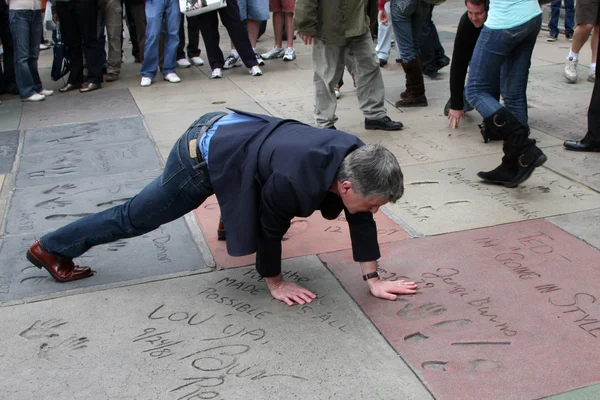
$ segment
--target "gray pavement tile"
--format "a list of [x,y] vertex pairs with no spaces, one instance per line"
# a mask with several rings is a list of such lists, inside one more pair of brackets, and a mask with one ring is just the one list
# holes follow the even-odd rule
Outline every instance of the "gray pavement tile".
[[568,392],[549,397],[544,398],[543,400],[596,400],[600,398],[600,384],[598,385],[594,385]]
[[16,178],[16,187],[22,187],[38,185],[49,183],[70,183],[73,179],[98,177],[108,174],[116,174],[156,169],[160,167],[156,150],[149,140],[139,140],[131,142],[80,150],[75,149],[59,151],[51,151],[39,154],[26,154],[21,158]]
[[4,362],[0,364],[0,389],[5,397],[14,400],[37,398],[56,399],[223,399],[388,399],[429,400],[433,399],[416,376],[381,336],[335,279],[314,256],[284,261],[283,268],[289,280],[299,282],[322,295],[310,305],[289,307],[272,298],[252,268],[243,268],[77,295],[29,304],[0,308],[0,318],[3,322],[0,350]]
[[11,131],[18,130],[21,117],[23,104],[20,100],[2,100],[2,103],[0,105],[0,131]]
[[149,138],[141,117],[137,117],[118,119],[89,122],[77,124],[28,129],[25,133],[23,152],[28,155],[52,151],[80,149],[87,149],[104,145],[129,142]]
[[9,131],[5,132],[0,132],[0,174],[4,174],[9,173],[12,169],[13,163],[17,152],[18,144],[19,131]]
[[162,171],[158,168],[154,170],[101,176],[90,179],[86,177],[80,177],[64,183],[48,183],[15,189],[10,203],[5,229],[7,234],[14,235],[42,232],[55,229],[84,216],[95,213],[125,202],[134,196],[151,181],[159,175]]
[[563,95],[558,96],[551,92],[550,95],[544,93],[545,89],[539,88],[529,97],[528,101],[529,107],[528,111],[530,128],[531,127],[563,140],[578,140],[582,138],[587,131],[587,115],[591,93],[580,93],[567,96]]
[[94,248],[74,261],[82,265],[90,266],[95,272],[94,276],[80,280],[66,283],[57,283],[45,270],[41,270],[29,263],[24,255],[39,235],[9,236],[4,238],[0,252],[0,264],[2,268],[0,280],[4,286],[0,290],[0,302],[16,300],[53,293],[57,293],[80,288],[87,288],[117,282],[123,282],[141,278],[152,277],[178,272],[197,270],[205,267],[205,262],[184,221],[177,220],[154,231],[136,238],[118,241]]
[[547,220],[580,239],[593,246],[600,249],[600,209],[596,209],[588,211],[566,214],[549,218]]
[[112,90],[104,88],[90,93],[80,93],[76,91],[68,93],[57,93],[42,102],[32,103],[25,103],[21,124],[21,128],[45,127],[55,125],[86,122],[104,119],[113,119],[138,115],[139,111],[128,89],[118,89]]
[[476,175],[478,171],[494,169],[500,161],[500,155],[491,157],[488,155],[420,165],[410,165],[403,168],[406,190],[405,195],[396,203],[387,207],[417,232],[428,235],[466,230],[558,215],[568,213],[596,209],[600,203],[600,194],[582,185],[561,176],[546,168],[537,168],[527,181],[514,190],[495,185],[484,184]]
[[597,191],[600,192],[600,153],[586,152],[576,152],[567,150],[562,146],[545,150],[548,160],[545,166],[554,171],[568,177]]

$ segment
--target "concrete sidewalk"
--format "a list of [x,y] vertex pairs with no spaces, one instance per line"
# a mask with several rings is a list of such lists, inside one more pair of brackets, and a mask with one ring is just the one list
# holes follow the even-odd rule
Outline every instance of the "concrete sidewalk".
[[[383,72],[389,116],[406,124],[401,132],[366,131],[349,74],[338,103],[338,128],[355,134],[368,143],[381,142],[393,151],[403,166],[406,191],[404,198],[375,215],[382,252],[381,271],[384,277],[417,280],[420,293],[390,302],[371,297],[351,256],[347,225],[342,217],[327,222],[318,215],[295,219],[284,239],[284,276],[319,294],[311,305],[289,307],[273,299],[253,267],[253,257],[229,258],[215,231],[219,210],[215,199],[209,199],[197,211],[142,237],[94,248],[78,261],[97,271],[92,278],[60,285],[25,260],[25,251],[34,239],[80,217],[128,200],[159,173],[171,148],[183,131],[201,114],[230,107],[313,123],[311,49],[296,41],[298,57],[294,62],[267,61],[261,77],[252,77],[244,67],[224,71],[224,79],[211,80],[208,66],[178,69],[182,84],[165,83],[160,74],[152,87],[140,88],[139,64],[134,64],[126,41],[126,60],[119,79],[92,93],[57,93],[63,82],[50,81],[51,50],[41,53],[40,70],[46,88],[57,91],[41,103],[21,103],[17,98],[1,94],[0,115],[0,319],[4,333],[0,339],[0,389],[3,399],[423,399],[600,399],[600,289],[600,154],[566,152],[561,141],[582,138],[587,128],[587,110],[593,84],[586,81],[591,54],[588,44],[582,51],[579,83],[567,84],[562,76],[569,41],[547,42],[541,32],[532,60],[528,94],[531,131],[550,160],[523,185],[514,190],[482,184],[475,173],[496,167],[502,155],[501,143],[483,143],[477,125],[482,118],[473,110],[455,131],[448,128],[442,109],[449,96],[447,68],[437,81],[426,78],[428,108],[398,110],[392,106],[404,88],[404,75],[393,54]],[[457,22],[465,9],[462,0],[437,7],[434,15],[441,38],[450,57]],[[262,52],[273,46],[271,25],[257,47]],[[221,48],[227,51],[230,40],[223,29]]]

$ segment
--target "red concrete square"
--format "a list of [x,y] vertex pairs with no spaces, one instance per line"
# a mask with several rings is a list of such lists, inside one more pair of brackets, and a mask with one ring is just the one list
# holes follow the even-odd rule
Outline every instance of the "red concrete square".
[[[288,258],[335,251],[346,249],[351,249],[351,244],[348,226],[342,213],[337,220],[330,221],[322,218],[320,212],[316,212],[308,218],[295,218],[290,228],[284,237],[282,249],[282,258]],[[216,197],[212,196],[201,206],[195,210],[195,214],[218,267],[227,268],[250,265],[255,263],[255,255],[239,257],[232,257],[227,254],[225,242],[217,240],[217,231],[220,212]],[[383,213],[379,212],[374,216],[378,229],[379,244],[407,239],[409,235]]]
[[394,302],[379,300],[370,295],[358,269],[348,267],[352,257],[348,251],[319,255],[398,352],[417,371],[438,400],[536,399],[600,382],[600,252],[546,221],[538,220],[433,237],[414,239],[382,245],[381,267],[388,277],[403,276],[418,282],[420,289],[417,295],[405,296]]

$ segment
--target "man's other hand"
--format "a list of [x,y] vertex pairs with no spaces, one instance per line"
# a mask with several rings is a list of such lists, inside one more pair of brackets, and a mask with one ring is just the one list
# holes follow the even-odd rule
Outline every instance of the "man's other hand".
[[454,129],[458,127],[460,120],[460,119],[465,117],[465,113],[464,110],[458,110],[450,109],[448,115],[448,119],[449,121],[448,126]]
[[389,22],[388,16],[386,11],[384,10],[380,10],[378,13],[378,18],[380,23],[387,26]]
[[280,273],[277,277],[265,278],[265,280],[273,298],[274,298],[283,302],[290,306],[294,305],[295,303],[303,305],[303,304],[310,303],[316,296],[315,294],[297,284],[284,281],[282,276]]
[[373,296],[384,299],[391,300],[396,300],[397,295],[403,295],[416,294],[417,284],[413,282],[409,282],[402,280],[390,281],[382,280],[374,280],[369,283],[370,290]]
[[307,35],[302,33],[298,33],[298,34],[303,41],[305,45],[312,45],[313,41],[316,36]]

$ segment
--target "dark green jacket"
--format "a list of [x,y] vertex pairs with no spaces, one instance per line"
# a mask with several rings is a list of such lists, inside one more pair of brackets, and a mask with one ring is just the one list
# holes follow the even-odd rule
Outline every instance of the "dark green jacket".
[[296,5],[294,17],[294,26],[299,33],[315,36],[324,41],[338,45],[345,45],[346,38],[359,36],[369,32],[371,24],[377,24],[377,0],[296,0]]

